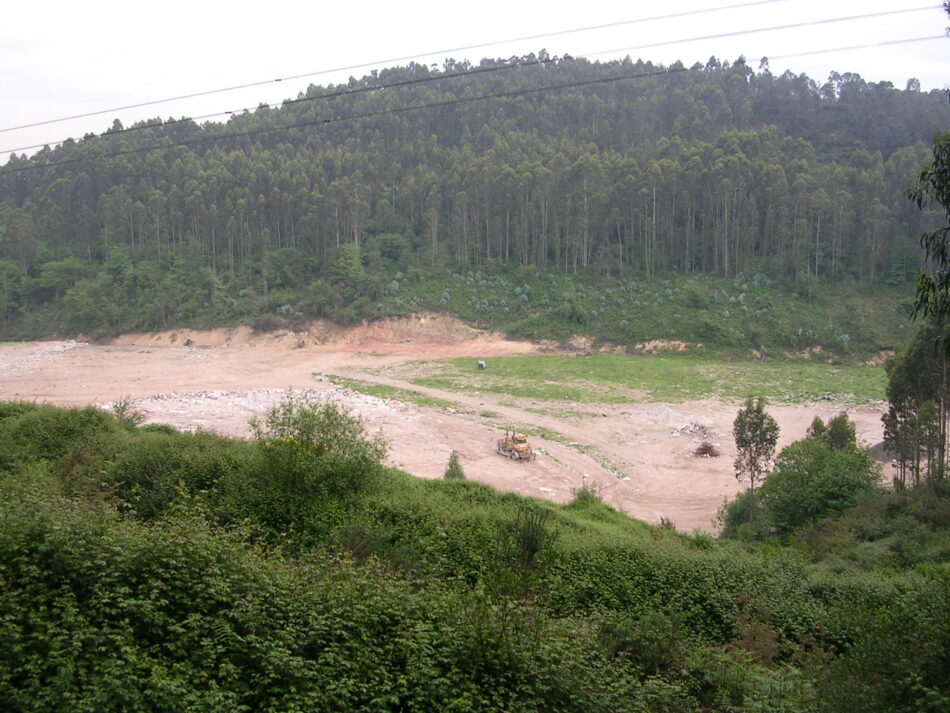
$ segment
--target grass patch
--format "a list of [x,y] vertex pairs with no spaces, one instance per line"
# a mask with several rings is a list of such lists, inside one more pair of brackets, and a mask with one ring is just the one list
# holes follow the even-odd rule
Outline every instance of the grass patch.
[[445,409],[453,409],[458,410],[458,405],[446,400],[426,395],[416,391],[381,384],[377,384],[357,379],[330,375],[329,380],[336,385],[363,394],[389,400],[395,400],[412,403],[418,406]]
[[[517,398],[547,401],[569,401],[575,404],[606,404],[639,401],[677,402],[707,398],[737,401],[752,395],[763,396],[775,403],[801,403],[826,399],[853,405],[869,404],[884,398],[886,375],[880,366],[844,365],[785,360],[734,362],[698,355],[629,356],[599,353],[588,356],[538,355],[493,358],[491,374],[480,372],[466,359],[447,360],[433,365],[435,373],[407,375],[411,383],[450,391],[495,393]],[[401,366],[389,372],[398,375]],[[415,370],[418,366],[408,365],[408,370]]]

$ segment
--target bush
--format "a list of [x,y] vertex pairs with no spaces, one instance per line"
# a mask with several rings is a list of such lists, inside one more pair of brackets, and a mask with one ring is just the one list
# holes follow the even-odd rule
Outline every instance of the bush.
[[713,444],[707,441],[704,441],[694,449],[693,454],[696,457],[718,457],[720,453],[719,449]]
[[464,480],[465,478],[464,472],[460,463],[457,451],[452,450],[444,475],[445,480]]
[[760,489],[761,504],[777,534],[788,534],[828,516],[841,513],[856,504],[862,497],[872,494],[880,477],[880,468],[872,459],[867,451],[851,445],[838,449],[822,440],[804,439],[787,446],[779,455],[775,468]]
[[137,434],[128,447],[113,455],[103,467],[100,477],[106,487],[132,509],[138,518],[153,519],[163,516],[172,504],[183,495],[189,496],[201,493],[212,494],[216,500],[225,481],[240,473],[250,454],[246,443],[207,433],[169,433],[146,431]]
[[7,409],[8,417],[0,421],[0,467],[8,466],[18,459],[54,462],[66,455],[79,445],[86,446],[115,439],[121,429],[116,420],[107,413],[92,407],[80,409],[62,409],[49,406],[37,406],[27,410],[16,405]]
[[380,435],[369,436],[359,418],[333,403],[315,404],[302,395],[290,395],[261,419],[253,419],[250,424],[256,440],[256,451],[247,466],[243,477],[234,483],[228,498],[229,515],[237,517],[242,512],[280,530],[288,524],[315,525],[318,519],[327,524],[335,512],[329,501],[351,497],[363,491],[380,473],[387,445]]
[[837,451],[856,446],[856,429],[855,425],[848,417],[846,413],[842,412],[828,421],[826,429],[822,435],[823,438],[830,447]]
[[135,408],[133,399],[127,395],[115,401],[111,405],[111,409],[117,421],[129,428],[135,428],[142,424],[145,419],[145,414]]

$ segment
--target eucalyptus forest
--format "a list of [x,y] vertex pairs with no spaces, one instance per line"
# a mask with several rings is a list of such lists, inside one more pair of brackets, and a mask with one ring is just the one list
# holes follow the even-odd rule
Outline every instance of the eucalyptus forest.
[[[184,322],[207,325],[284,313],[349,321],[382,316],[395,309],[388,286],[407,272],[426,278],[518,267],[609,281],[689,275],[720,277],[760,274],[793,282],[846,281],[860,289],[912,280],[921,261],[916,239],[938,214],[919,210],[902,195],[928,157],[932,135],[947,125],[948,107],[943,92],[923,92],[912,78],[903,90],[844,72],[820,82],[799,74],[771,75],[767,60],[710,61],[690,67],[627,60],[603,63],[541,54],[507,59],[395,67],[334,86],[313,86],[282,105],[234,114],[227,122],[158,119],[109,129],[26,157],[14,155],[0,171],[0,331],[8,335],[153,329]],[[438,291],[417,305],[438,309]]]

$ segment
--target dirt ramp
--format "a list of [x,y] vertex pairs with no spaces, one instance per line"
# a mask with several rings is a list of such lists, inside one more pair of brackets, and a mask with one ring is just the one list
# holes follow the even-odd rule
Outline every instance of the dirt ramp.
[[213,347],[239,346],[248,344],[251,339],[252,333],[250,327],[243,326],[230,328],[218,328],[206,330],[181,329],[144,333],[131,333],[122,335],[111,341],[112,345],[127,346],[182,347],[184,346]]
[[454,355],[489,355],[529,353],[536,348],[531,344],[506,340],[498,334],[477,330],[450,316],[438,314],[423,313],[404,317],[364,323],[355,327],[345,328],[324,320],[316,320],[299,329],[284,329],[266,332],[256,332],[246,326],[202,330],[180,329],[146,333],[131,333],[115,338],[111,344],[119,346],[182,347],[264,347],[280,349],[319,348],[324,351],[329,350],[386,353],[399,353],[425,345],[425,356],[432,356],[430,349],[448,348]]
[[357,326],[348,331],[345,338],[348,344],[355,346],[367,346],[377,344],[421,343],[452,344],[484,338],[488,335],[465,324],[456,318],[445,315],[423,313],[405,317],[389,319]]

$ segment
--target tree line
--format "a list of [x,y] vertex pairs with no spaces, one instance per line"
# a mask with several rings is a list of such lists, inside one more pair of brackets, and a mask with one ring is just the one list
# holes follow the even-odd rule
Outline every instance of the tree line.
[[927,141],[948,120],[945,99],[937,92],[921,92],[913,81],[903,90],[846,72],[820,84],[804,75],[772,75],[764,59],[756,72],[743,60],[671,67],[627,59],[603,63],[542,54],[502,61],[485,59],[477,66],[448,59],[440,68],[414,64],[373,73],[340,86],[310,87],[294,100],[234,116],[226,123],[158,119],[124,128],[117,120],[108,132],[12,159],[0,171],[0,271],[8,284],[0,298],[2,318],[61,297],[81,280],[94,280],[117,255],[148,271],[186,270],[192,281],[215,282],[264,292],[329,272],[346,245],[365,263],[373,254],[426,270],[477,267],[498,263],[595,274],[648,276],[672,272],[698,272],[729,277],[744,271],[852,279],[867,283],[908,280],[920,265],[916,237],[936,219],[933,211],[917,212],[901,194],[928,157]]

